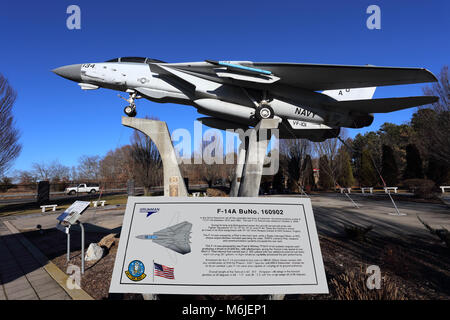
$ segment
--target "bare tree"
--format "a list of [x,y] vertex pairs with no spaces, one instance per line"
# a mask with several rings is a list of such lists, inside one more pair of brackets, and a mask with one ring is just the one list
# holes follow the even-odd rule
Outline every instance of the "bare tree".
[[[325,161],[326,161],[326,165],[322,165],[320,170],[320,174],[325,174],[332,179],[335,186],[337,182],[337,175],[340,165],[338,157],[339,152],[339,148],[340,148],[342,144],[338,138],[331,138],[333,139],[328,139],[322,142],[314,143],[315,150],[319,157]],[[344,139],[345,133],[341,131],[341,139]]]
[[138,182],[144,186],[144,191],[145,195],[149,195],[150,187],[158,185],[162,183],[163,176],[162,169],[162,161],[158,150],[156,146],[149,137],[140,132],[135,130],[130,141],[132,141],[131,148],[131,156],[135,164],[135,175]]
[[51,175],[50,167],[45,163],[34,163],[32,164],[32,168],[33,176],[37,177],[36,178],[36,180],[49,180]]
[[[448,166],[450,166],[450,87],[448,75],[448,66],[444,66],[438,76],[439,81],[435,83],[430,87],[425,87],[423,90],[425,95],[434,95],[440,98],[438,101],[432,104],[430,112],[421,112],[416,114],[416,122],[420,122],[424,125],[418,127],[421,139],[426,145],[428,151],[433,158],[444,163]],[[427,111],[422,109],[421,111]]]
[[36,180],[48,180],[53,182],[62,181],[66,181],[70,180],[71,173],[69,167],[63,165],[56,160],[55,160],[50,163],[33,163],[32,166],[33,170],[32,173]]
[[438,76],[438,82],[434,83],[431,87],[426,86],[423,90],[425,95],[433,95],[438,97],[439,99],[438,101],[432,104],[432,108],[438,113],[443,112],[450,112],[450,85],[448,75],[448,66],[443,66]]
[[99,165],[100,169],[100,176],[101,180],[105,182],[118,181],[124,182],[129,179],[133,179],[135,174],[135,164],[131,154],[133,148],[129,145],[125,145],[114,150],[108,152],[106,156],[101,160]]
[[13,176],[13,180],[15,183],[24,184],[32,184],[36,182],[36,178],[34,174],[32,172],[24,170],[15,170]]
[[203,180],[207,182],[210,188],[217,180],[221,178],[225,178],[225,174],[223,166],[224,161],[223,150],[222,138],[220,132],[216,131],[210,131],[209,134],[205,134],[206,139],[202,141],[201,150],[203,157],[203,162],[201,166],[200,170]]
[[231,184],[235,177],[236,173],[237,160],[238,156],[235,152],[230,152],[232,153],[228,153],[225,157],[227,159],[233,159],[231,163],[227,163],[223,165],[223,171],[224,169],[223,175],[227,183]]
[[306,162],[307,157],[311,152],[311,142],[306,139],[280,139],[280,151],[283,155],[286,163],[286,168],[290,179],[290,183],[293,188],[295,192],[299,192],[300,188],[303,189],[304,176],[306,165],[305,160]]
[[89,156],[83,155],[85,156],[80,157],[78,163],[79,161],[79,164],[77,168],[78,178],[81,179],[92,181],[98,181],[100,177],[100,157],[98,156]]
[[0,73],[0,176],[4,176],[5,172],[10,168],[14,159],[18,157],[22,148],[18,141],[19,139],[19,132],[15,127],[12,112],[12,108],[16,98],[16,93],[5,78]]
[[338,167],[336,159],[338,154],[338,141],[335,137],[334,139],[328,139],[322,142],[315,143],[315,149],[319,157],[323,161],[327,161],[320,168],[320,174],[325,174],[331,179],[332,179],[334,184],[336,184],[337,173]]

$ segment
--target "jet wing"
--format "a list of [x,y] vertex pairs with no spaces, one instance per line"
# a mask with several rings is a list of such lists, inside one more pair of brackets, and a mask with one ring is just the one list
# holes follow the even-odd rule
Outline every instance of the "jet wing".
[[312,64],[276,63],[252,63],[254,67],[260,68],[271,72],[275,75],[281,78],[280,83],[315,91],[322,90],[384,86],[392,85],[407,84],[430,82],[437,82],[436,78],[430,71],[420,68],[406,68],[388,67],[366,66],[336,65]]
[[157,240],[153,240],[153,242],[164,247],[172,250],[183,255],[191,252],[191,249],[189,243],[181,243],[171,242],[155,239]]
[[184,255],[191,252],[189,237],[192,228],[192,224],[186,221],[184,221],[176,225],[168,227],[154,233],[157,237],[153,242]]
[[186,221],[174,225],[158,231],[153,234],[158,235],[168,235],[172,236],[181,235],[189,235],[190,232],[192,228],[192,224]]
[[327,105],[340,109],[347,109],[351,111],[361,112],[366,113],[385,113],[417,106],[429,104],[436,102],[438,98],[434,96],[420,96],[416,97],[387,98],[363,100],[338,101]]
[[406,68],[367,66],[337,65],[313,64],[256,62],[246,61],[216,61],[208,60],[205,62],[158,64],[169,72],[191,83],[196,82],[189,79],[189,74],[195,76],[222,83],[238,84],[244,87],[262,88],[272,84],[282,84],[314,91],[338,89],[382,86],[431,82],[437,82],[436,77],[428,70],[421,68]]

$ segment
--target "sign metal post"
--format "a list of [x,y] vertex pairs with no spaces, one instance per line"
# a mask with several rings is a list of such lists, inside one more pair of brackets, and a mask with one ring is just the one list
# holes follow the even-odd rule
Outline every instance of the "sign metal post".
[[89,206],[91,202],[83,201],[76,201],[57,218],[59,222],[56,226],[57,229],[67,234],[67,250],[66,259],[68,263],[70,260],[70,229],[72,225],[77,224],[80,226],[81,232],[81,273],[84,274],[84,258],[85,236],[84,224],[80,222],[79,219],[81,215]]

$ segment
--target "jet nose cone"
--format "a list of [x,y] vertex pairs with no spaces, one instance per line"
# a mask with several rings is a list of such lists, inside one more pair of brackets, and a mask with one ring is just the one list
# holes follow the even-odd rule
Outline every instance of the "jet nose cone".
[[82,81],[81,76],[81,64],[75,64],[73,65],[69,65],[60,67],[52,70],[54,73],[60,76],[73,81],[80,82]]

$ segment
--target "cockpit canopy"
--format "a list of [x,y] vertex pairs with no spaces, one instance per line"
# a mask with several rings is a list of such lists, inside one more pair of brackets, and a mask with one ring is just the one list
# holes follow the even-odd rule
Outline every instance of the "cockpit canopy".
[[120,57],[122,58],[117,58],[106,61],[107,62],[124,62],[143,63],[148,63],[146,64],[155,63],[165,63],[165,62],[160,60],[142,57]]

